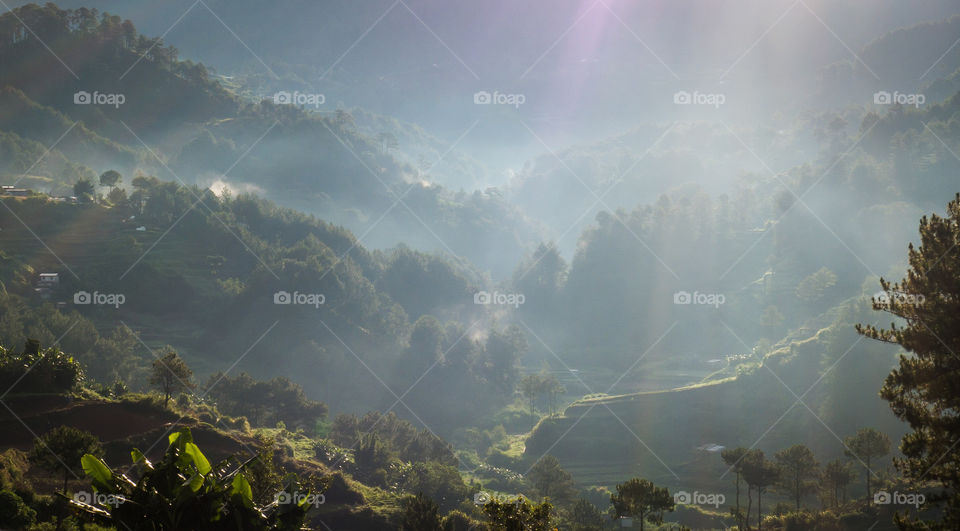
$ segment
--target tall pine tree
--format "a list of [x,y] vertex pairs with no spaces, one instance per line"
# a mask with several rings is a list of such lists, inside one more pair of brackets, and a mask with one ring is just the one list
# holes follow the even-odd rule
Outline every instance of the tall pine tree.
[[916,249],[910,244],[908,276],[897,284],[881,279],[881,285],[886,295],[874,300],[874,310],[887,312],[901,319],[901,324],[892,323],[888,330],[858,324],[857,331],[870,338],[900,345],[908,354],[901,355],[899,365],[886,379],[881,394],[898,417],[908,422],[913,431],[903,438],[900,448],[905,457],[896,461],[898,469],[919,488],[933,488],[937,493],[926,496],[928,503],[935,503],[942,511],[940,522],[922,522],[907,515],[898,515],[897,522],[902,529],[960,529],[960,395],[960,245],[960,193],[949,203],[946,218],[935,215],[920,221],[921,246]]

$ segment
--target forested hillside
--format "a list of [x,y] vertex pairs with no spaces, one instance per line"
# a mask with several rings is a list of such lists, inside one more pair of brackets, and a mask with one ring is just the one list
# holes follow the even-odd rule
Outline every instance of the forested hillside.
[[951,2],[850,4],[749,2],[735,6],[627,2],[480,4],[208,1],[143,5],[95,1],[2,6],[0,25],[0,529],[50,530],[317,529],[546,531],[551,529],[946,530],[960,526],[957,366],[960,265],[960,11]]

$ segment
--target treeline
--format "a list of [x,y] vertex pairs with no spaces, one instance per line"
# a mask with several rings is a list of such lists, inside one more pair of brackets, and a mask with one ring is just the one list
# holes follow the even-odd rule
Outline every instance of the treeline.
[[[677,187],[647,204],[596,214],[593,224],[580,233],[572,260],[564,260],[559,244],[543,243],[516,266],[509,286],[527,299],[516,313],[544,336],[551,336],[552,349],[570,352],[569,363],[583,362],[616,370],[630,365],[635,346],[651,344],[678,318],[702,331],[698,334],[669,334],[648,357],[655,362],[662,351],[677,359],[704,350],[734,352],[765,344],[772,344],[802,324],[812,322],[842,302],[864,294],[864,279],[873,271],[887,271],[916,232],[910,229],[923,212],[941,208],[942,198],[952,195],[960,165],[954,154],[960,147],[960,93],[943,102],[918,109],[895,105],[883,114],[858,110],[824,113],[797,124],[820,130],[817,160],[796,166],[777,175],[749,174],[730,193],[712,196],[694,186]],[[722,303],[712,306],[677,304],[675,294],[723,295]],[[575,158],[599,186],[610,168]],[[590,154],[593,159],[617,158],[616,150]],[[582,209],[571,207],[554,210],[579,213]],[[720,320],[741,336],[734,339]]]
[[[211,79],[205,66],[188,61],[179,60],[176,48],[139,34],[131,21],[92,9],[62,10],[51,2],[41,6],[29,4],[0,16],[0,51],[5,67],[0,76],[0,85],[17,87],[39,103],[58,109],[70,108],[70,115],[83,120],[88,127],[109,137],[120,132],[116,120],[123,120],[137,128],[156,127],[143,119],[150,115],[159,118],[199,121],[237,109],[237,101]],[[74,105],[74,94],[79,91],[124,94],[127,103],[118,106]],[[151,88],[150,104],[135,101],[134,94],[141,93],[146,86]]]
[[[126,182],[120,174],[102,182],[77,183],[96,204],[57,204],[38,196],[8,205],[44,241],[80,240],[83,245],[55,246],[54,252],[71,267],[69,272],[48,252],[35,261],[39,243],[7,212],[12,227],[0,237],[9,242],[2,267],[9,272],[0,338],[15,345],[32,336],[49,343],[64,334],[63,343],[90,365],[90,377],[108,385],[117,379],[141,387],[147,352],[131,332],[149,330],[155,324],[176,322],[196,331],[194,339],[178,339],[174,346],[191,362],[226,360],[256,344],[243,370],[274,375],[282,367],[320,367],[304,385],[313,397],[386,409],[390,396],[386,389],[381,400],[352,381],[372,376],[353,356],[358,355],[398,393],[411,388],[406,401],[430,423],[450,428],[462,426],[467,412],[492,411],[511,401],[519,375],[516,365],[528,346],[518,328],[488,323],[485,308],[474,304],[473,294],[485,278],[462,261],[400,248],[390,251],[367,252],[347,230],[248,195],[220,195],[138,174],[129,180],[130,192],[116,185]],[[40,305],[33,288],[38,272],[61,271],[60,283],[49,298],[79,312]],[[123,306],[74,305],[75,292],[124,294]],[[275,304],[276,293],[322,294],[322,304],[311,306]],[[100,338],[92,324],[116,320],[118,314],[125,316],[111,337]],[[276,321],[268,342],[257,344],[257,337]],[[436,393],[462,397],[462,401],[437,402]]]

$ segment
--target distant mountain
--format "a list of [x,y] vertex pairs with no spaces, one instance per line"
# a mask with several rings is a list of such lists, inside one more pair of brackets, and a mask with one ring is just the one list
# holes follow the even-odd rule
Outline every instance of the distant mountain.
[[[863,48],[885,33],[900,27],[960,14],[960,6],[949,0],[907,4],[896,0],[874,2],[776,1],[753,0],[732,5],[705,0],[689,2],[561,2],[547,1],[437,2],[429,0],[355,2],[351,0],[260,2],[249,0],[172,1],[155,4],[107,0],[65,0],[64,7],[95,7],[128,18],[149,35],[162,35],[190,59],[215,66],[220,73],[241,78],[247,95],[255,99],[283,90],[324,93],[326,109],[361,107],[419,125],[437,137],[455,140],[476,120],[482,121],[458,146],[493,168],[512,167],[545,149],[524,124],[554,148],[610,134],[644,121],[672,119],[678,114],[667,104],[677,90],[724,91],[728,97],[722,113],[698,113],[709,116],[759,116],[779,110],[824,107],[818,92],[819,71],[828,64],[849,60],[855,69],[865,68],[850,53],[855,52],[887,82],[889,69],[928,67],[950,43],[931,42],[924,55],[906,63]],[[526,100],[518,109],[505,105],[476,106],[472,96],[479,91],[523,94]]]
[[[5,68],[0,74],[0,96],[6,101],[0,116],[0,130],[13,135],[17,162],[6,166],[13,183],[29,170],[38,188],[64,194],[80,176],[92,178],[111,168],[125,174],[127,183],[139,171],[173,181],[253,192],[350,227],[372,247],[391,247],[402,241],[416,247],[464,256],[500,277],[506,274],[527,248],[539,239],[536,226],[495,194],[451,191],[430,183],[429,167],[418,167],[397,153],[394,145],[377,135],[395,130],[403,143],[426,147],[424,156],[436,161],[448,148],[420,131],[362,113],[362,128],[346,110],[327,115],[310,114],[295,106],[244,100],[220,83],[203,65],[178,59],[176,48],[139,34],[131,22],[85,9],[66,11],[49,4],[43,7],[30,5],[0,16],[0,54]],[[38,165],[18,151],[36,151],[18,140],[38,142],[78,167]],[[472,173],[471,161],[452,155],[447,162]],[[35,37],[23,28],[38,28]]]

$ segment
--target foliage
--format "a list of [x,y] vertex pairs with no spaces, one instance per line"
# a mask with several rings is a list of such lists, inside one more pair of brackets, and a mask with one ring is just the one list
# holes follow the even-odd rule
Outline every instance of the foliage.
[[473,489],[465,484],[456,467],[430,461],[414,463],[408,472],[402,485],[403,491],[411,493],[422,493],[435,502],[442,513],[446,513],[454,509],[470,497]]
[[811,302],[817,301],[824,297],[827,291],[836,285],[837,281],[837,275],[825,267],[824,267],[804,278],[798,285],[795,291],[797,297],[804,301]]
[[536,462],[530,469],[527,475],[529,480],[541,497],[548,498],[553,502],[561,505],[565,505],[573,500],[576,493],[575,483],[571,474],[562,469],[559,462],[554,456],[546,455]]
[[854,474],[851,463],[836,459],[826,464],[821,472],[820,483],[821,488],[826,498],[829,502],[828,507],[839,508],[841,504],[846,502],[846,488],[854,480]]
[[506,500],[491,500],[483,506],[483,511],[487,517],[491,531],[548,531],[551,527],[551,517],[552,505],[548,502],[542,502],[538,504],[534,504],[521,496],[514,501]]
[[847,437],[844,441],[846,455],[855,459],[864,467],[864,471],[866,486],[866,498],[868,506],[872,502],[871,478],[877,474],[871,467],[871,462],[883,457],[889,454],[891,443],[887,435],[872,428],[860,428],[855,435]]
[[731,510],[732,515],[736,520],[739,526],[745,526],[745,515],[741,512],[740,497],[740,487],[743,476],[744,465],[743,460],[749,450],[743,447],[726,448],[721,451],[721,457],[725,464],[728,465],[729,469],[734,471],[734,475],[736,491],[735,505]]
[[207,395],[216,402],[219,410],[226,414],[234,416],[246,416],[254,426],[273,426],[282,421],[292,429],[301,428],[312,428],[317,420],[324,418],[327,412],[327,407],[324,403],[308,399],[301,386],[284,377],[277,377],[267,381],[257,381],[245,372],[232,378],[220,372],[210,376],[207,385]]
[[314,445],[314,456],[320,461],[328,465],[335,467],[343,467],[350,456],[346,450],[325,439],[317,441]]
[[454,510],[447,514],[441,521],[441,526],[444,531],[486,531],[486,525],[473,519],[465,513],[458,510]]
[[99,178],[99,182],[100,186],[113,188],[119,185],[122,180],[122,177],[120,173],[114,170],[108,170],[101,174]]
[[[767,460],[763,452],[758,449],[747,451],[743,458],[743,467],[742,472],[744,481],[748,484],[748,495],[750,489],[755,489],[757,493],[757,514],[758,528],[762,520],[762,494],[766,491],[768,487],[775,484],[780,480],[781,470],[772,462]],[[750,509],[748,505],[747,518],[749,518]]]
[[673,498],[666,487],[657,487],[649,480],[634,478],[616,486],[616,493],[611,495],[610,501],[613,506],[615,516],[619,518],[625,516],[633,517],[638,519],[642,530],[647,522],[658,525],[662,524],[664,511],[672,512],[675,506]]
[[[99,458],[89,454],[82,457],[83,468],[96,490],[116,502],[105,506],[87,504],[74,500],[72,504],[93,517],[133,531],[144,530],[205,529],[298,530],[302,524],[309,506],[309,497],[304,496],[298,501],[291,497],[301,488],[295,477],[288,477],[280,494],[269,505],[261,505],[254,502],[252,489],[245,472],[248,463],[237,464],[230,459],[213,467],[194,442],[190,430],[185,428],[169,436],[169,446],[162,460],[154,466],[138,449],[130,453],[138,476],[136,481],[119,472],[114,472]],[[278,503],[284,500],[295,500],[289,503]]]
[[457,462],[450,445],[427,430],[418,430],[409,422],[400,418],[393,412],[385,415],[379,412],[370,412],[361,417],[346,414],[338,415],[331,426],[330,437],[337,445],[347,448],[356,447],[361,441],[361,434],[375,435],[386,450],[405,461],[412,462],[435,461],[444,464],[456,466]]
[[563,385],[557,380],[556,376],[545,371],[538,373],[529,374],[521,379],[518,386],[521,393],[528,401],[531,414],[535,414],[535,408],[537,400],[545,396],[548,402],[548,407],[551,414],[555,413],[557,397],[565,391]]
[[377,486],[386,487],[386,471],[394,457],[381,441],[377,434],[368,434],[361,437],[359,444],[354,453],[355,473],[361,479]]
[[816,480],[819,476],[819,465],[813,453],[808,447],[798,444],[779,451],[775,455],[775,459],[781,470],[780,477],[780,486],[795,499],[796,511],[800,510],[801,499],[807,494],[814,492],[817,485]]
[[95,187],[92,181],[88,179],[80,179],[73,185],[73,194],[79,199],[85,201],[91,201],[95,196]]
[[186,391],[195,387],[191,380],[193,372],[171,347],[166,347],[152,365],[151,384],[157,387],[164,396],[164,406],[166,407],[171,396],[178,391]]
[[25,529],[36,521],[36,511],[24,503],[24,502],[15,492],[8,490],[0,490],[0,526],[15,529]]
[[584,531],[598,529],[603,525],[603,515],[599,509],[589,501],[580,497],[573,505],[570,511],[570,520],[573,524],[574,531]]
[[85,455],[103,456],[103,451],[99,439],[91,433],[68,426],[59,426],[47,432],[35,440],[29,455],[30,462],[52,473],[63,471],[63,493],[66,493],[68,480],[70,475],[77,476],[82,469],[80,465],[81,458]]
[[[886,298],[874,301],[874,309],[888,312],[906,323],[900,327],[894,322],[888,331],[860,325],[857,331],[872,338],[897,344],[910,353],[900,357],[899,365],[886,379],[881,394],[898,418],[908,422],[913,431],[904,437],[900,446],[905,458],[896,461],[897,468],[910,480],[942,488],[927,499],[944,510],[941,522],[910,522],[909,517],[899,517],[903,527],[954,528],[960,525],[960,480],[956,472],[960,466],[957,453],[952,451],[960,435],[957,412],[960,407],[960,387],[957,376],[960,367],[956,353],[960,329],[957,325],[957,317],[960,313],[960,249],[956,246],[960,238],[960,193],[947,206],[948,215],[925,217],[920,222],[921,245],[916,248],[911,244],[908,251],[910,268],[905,279],[895,285],[880,279]],[[872,438],[863,441],[862,453],[878,457],[886,454],[890,442]]]
[[0,454],[0,489],[14,490],[15,489],[28,489],[29,484],[25,477],[25,475],[29,468],[29,457],[26,453],[15,448],[8,448]]
[[403,501],[403,510],[402,517],[399,528],[402,531],[441,531],[441,522],[438,513],[438,507],[429,497],[419,492],[417,495],[408,497]]
[[0,386],[10,392],[25,393],[65,393],[75,390],[84,379],[84,371],[80,364],[72,357],[65,354],[57,347],[52,347],[42,350],[38,341],[28,340],[22,353],[16,354],[0,346]]

